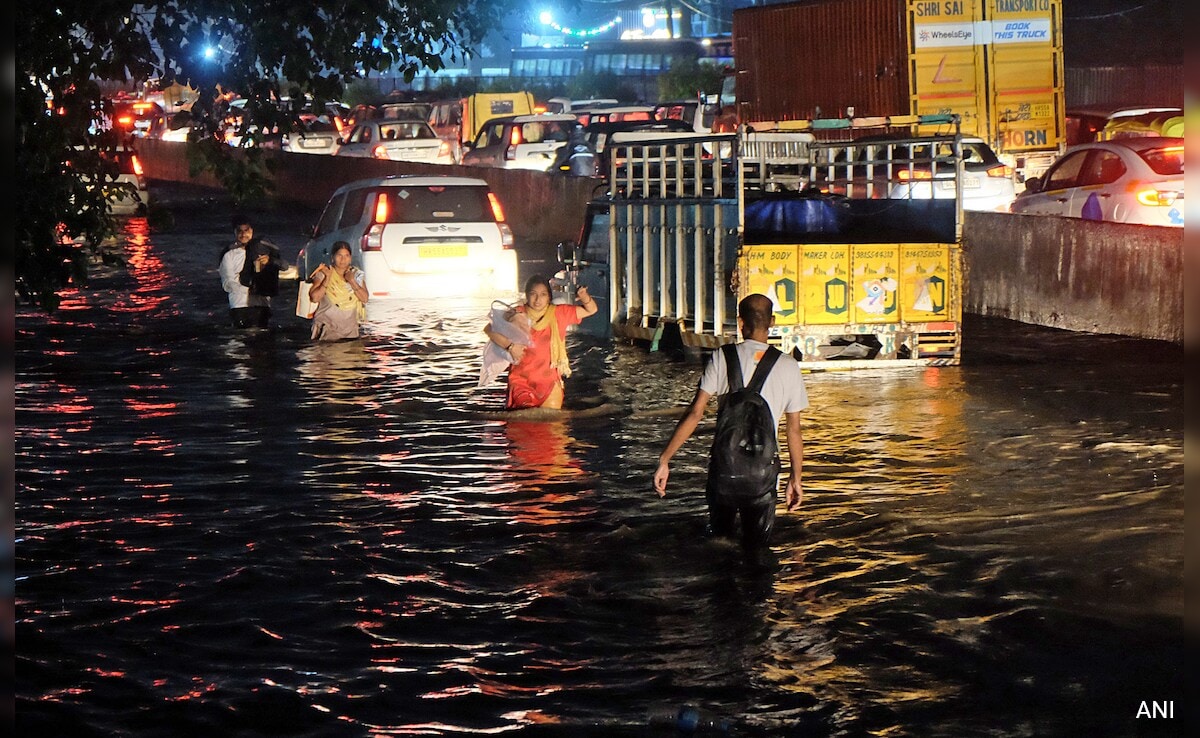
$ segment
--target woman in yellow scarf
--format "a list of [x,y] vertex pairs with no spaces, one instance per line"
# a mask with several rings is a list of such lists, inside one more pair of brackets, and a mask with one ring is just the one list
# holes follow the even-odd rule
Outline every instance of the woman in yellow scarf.
[[365,303],[370,299],[365,284],[365,275],[351,265],[351,247],[346,241],[339,241],[334,244],[331,257],[332,266],[320,265],[310,278],[313,284],[309,291],[309,297],[312,302],[319,303],[313,315],[312,338],[316,340],[334,340],[359,337],[359,324],[365,317]]
[[490,323],[484,329],[491,340],[511,355],[512,363],[508,376],[507,409],[515,409],[538,407],[561,409],[564,398],[563,378],[571,375],[565,342],[567,329],[597,312],[597,304],[584,287],[578,287],[576,294],[579,304],[552,304],[552,294],[550,282],[542,275],[533,275],[525,284],[525,304],[515,308],[530,319],[532,346],[523,346],[495,331]]

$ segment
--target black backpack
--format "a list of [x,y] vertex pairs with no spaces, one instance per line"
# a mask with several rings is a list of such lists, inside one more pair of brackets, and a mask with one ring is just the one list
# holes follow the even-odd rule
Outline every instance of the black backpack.
[[729,390],[718,414],[710,461],[709,480],[718,495],[735,498],[751,498],[776,491],[781,465],[778,457],[777,424],[761,392],[770,371],[781,354],[777,348],[769,347],[759,362],[748,386],[743,387],[742,372],[736,348],[732,343],[721,346],[726,360]]

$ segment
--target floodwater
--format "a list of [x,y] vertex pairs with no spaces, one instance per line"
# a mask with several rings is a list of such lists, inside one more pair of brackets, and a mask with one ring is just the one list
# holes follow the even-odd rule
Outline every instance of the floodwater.
[[[962,367],[809,373],[803,507],[778,518],[771,568],[748,567],[735,546],[705,540],[702,491],[711,416],[676,459],[666,500],[650,490],[655,460],[699,377],[702,356],[650,354],[644,347],[572,337],[567,413],[504,414],[501,384],[476,390],[486,302],[375,304],[363,340],[314,346],[284,297],[271,331],[238,332],[221,327],[226,307],[214,272],[228,217],[217,205],[179,206],[174,230],[151,233],[142,218],[128,221],[128,272],[104,268],[53,317],[19,308],[16,323],[16,728],[24,736],[673,736],[667,717],[689,704],[728,721],[731,736],[1117,736],[1183,735],[1183,348],[972,318]],[[270,212],[258,230],[294,255],[305,215]]]

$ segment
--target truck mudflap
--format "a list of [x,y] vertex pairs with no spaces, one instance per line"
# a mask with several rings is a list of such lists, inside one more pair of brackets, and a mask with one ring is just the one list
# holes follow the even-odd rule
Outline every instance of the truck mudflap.
[[862,244],[858,243],[788,244],[745,245],[738,262],[739,294],[761,293],[770,297],[775,308],[775,324],[771,333],[773,343],[808,364],[821,364],[820,369],[854,368],[864,366],[899,365],[943,366],[959,364],[961,353],[962,252],[956,243],[930,243]]

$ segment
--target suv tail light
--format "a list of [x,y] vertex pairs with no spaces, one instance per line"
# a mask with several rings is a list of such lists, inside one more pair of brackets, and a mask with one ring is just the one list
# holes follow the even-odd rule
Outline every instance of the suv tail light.
[[382,235],[385,225],[378,223],[373,223],[363,235],[360,242],[361,251],[365,252],[382,251]]
[[131,155],[131,164],[133,172],[136,176],[141,177],[144,175],[143,168],[141,164],[140,159],[137,155]]
[[384,228],[388,221],[390,213],[390,201],[387,193],[378,193],[376,200],[371,224],[361,238],[361,252],[382,251],[382,236]]
[[505,148],[504,155],[505,160],[516,160],[516,147],[523,142],[521,130],[519,127],[512,127],[508,144]]
[[1012,168],[1006,165],[998,164],[987,169],[986,173],[988,177],[999,178],[1012,178],[1013,174]]
[[372,157],[378,159],[388,159],[389,157],[386,148],[382,144],[375,146],[372,150]]
[[495,221],[499,223],[504,223],[506,219],[505,218],[502,207],[499,201],[492,192],[488,192],[487,196]]
[[507,249],[513,249],[515,246],[515,241],[513,233],[509,225],[505,222],[505,218],[501,204],[494,194],[488,191],[487,197],[495,220],[498,226],[501,236],[502,244],[502,248]]

